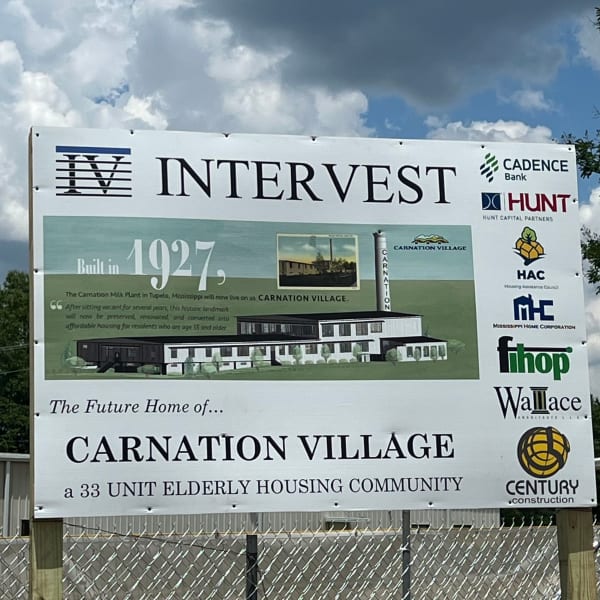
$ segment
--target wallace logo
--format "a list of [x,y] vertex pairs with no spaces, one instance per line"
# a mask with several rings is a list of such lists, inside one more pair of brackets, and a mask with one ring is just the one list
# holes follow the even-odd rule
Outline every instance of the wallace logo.
[[499,368],[501,373],[530,373],[552,374],[554,380],[561,380],[562,376],[570,370],[570,362],[569,355],[572,351],[572,347],[557,348],[547,347],[526,347],[523,343],[518,343],[514,346],[509,346],[509,342],[514,338],[510,336],[501,336],[498,341]]
[[75,146],[56,146],[56,182],[57,196],[69,196],[119,198],[132,196],[132,188],[131,152],[130,148]]
[[516,240],[514,250],[523,260],[525,265],[528,265],[544,256],[544,248],[537,240],[537,234],[531,227],[524,227],[519,238]]
[[519,440],[517,452],[519,464],[528,475],[541,479],[550,477],[554,475],[565,466],[570,450],[570,445],[567,437],[555,428],[551,427],[535,427],[526,431]]
[[530,386],[531,393],[525,392],[523,386],[518,386],[516,389],[510,386],[494,386],[501,411],[504,419],[511,415],[516,419],[528,418],[535,416],[550,418],[556,418],[567,414],[578,413],[582,408],[581,398],[576,396],[562,396],[548,395],[548,387],[540,386]]

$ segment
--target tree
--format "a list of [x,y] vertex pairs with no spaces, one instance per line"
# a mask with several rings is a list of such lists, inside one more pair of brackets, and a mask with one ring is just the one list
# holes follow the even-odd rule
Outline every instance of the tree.
[[219,350],[217,350],[213,353],[212,358],[212,363],[216,370],[216,372],[220,372],[220,368],[223,361],[223,359]]
[[265,362],[264,358],[264,354],[260,347],[255,347],[251,354],[251,362],[252,366],[258,370],[262,365],[263,367]]
[[20,271],[9,271],[0,289],[0,452],[28,452],[29,368],[29,281],[28,274]]
[[330,348],[328,344],[323,344],[321,348],[321,355],[325,362],[326,364],[331,356],[331,352]]
[[293,357],[296,365],[299,365],[303,357],[303,353],[302,348],[300,345],[295,345],[293,348]]
[[388,349],[385,355],[385,359],[387,362],[391,362],[392,364],[396,365],[402,360],[402,356],[400,351],[395,347]]
[[324,274],[328,271],[329,263],[325,259],[322,253],[318,250],[315,260],[313,261],[313,265],[320,275]]
[[[576,161],[581,177],[586,179],[594,175],[600,175],[600,129],[597,129],[592,137],[587,130],[583,136],[578,137],[572,134],[565,134],[561,137],[563,142],[573,144],[576,152]],[[585,273],[588,281],[593,284],[600,284],[600,236],[586,228],[582,228],[582,237],[581,244],[583,257],[586,262]],[[600,31],[600,8],[596,8],[596,28]],[[600,118],[600,111],[596,109],[596,116]],[[600,286],[596,288],[596,293],[600,293]]]

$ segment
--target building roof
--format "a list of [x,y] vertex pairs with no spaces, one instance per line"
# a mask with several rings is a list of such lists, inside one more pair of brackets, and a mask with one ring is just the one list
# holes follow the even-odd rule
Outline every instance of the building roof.
[[280,314],[242,315],[237,316],[238,321],[241,320],[259,322],[273,322],[274,320],[290,322],[306,322],[348,320],[367,319],[412,318],[421,316],[421,315],[410,313],[374,310],[374,311],[323,312],[319,313]]

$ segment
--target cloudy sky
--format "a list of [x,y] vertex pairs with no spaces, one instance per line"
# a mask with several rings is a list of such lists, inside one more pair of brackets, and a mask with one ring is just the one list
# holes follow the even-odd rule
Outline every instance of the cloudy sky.
[[[594,28],[594,2],[586,0],[505,0],[501,3],[466,0],[424,0],[407,4],[393,0],[251,0],[3,0],[0,4],[0,278],[11,268],[27,269],[27,136],[30,125],[140,128],[482,140],[551,141],[570,131],[578,135],[600,128],[600,32]],[[600,395],[600,298],[589,288],[587,299],[592,390]],[[600,233],[600,179],[580,182],[581,221]]]

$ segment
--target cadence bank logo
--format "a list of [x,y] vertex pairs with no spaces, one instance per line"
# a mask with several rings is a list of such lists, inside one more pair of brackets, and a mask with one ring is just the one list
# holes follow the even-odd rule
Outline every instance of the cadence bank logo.
[[120,198],[132,196],[132,187],[131,152],[131,148],[103,147],[75,146],[56,146],[56,184],[57,196]]
[[501,373],[526,374],[536,373],[543,374],[551,374],[554,380],[561,380],[563,375],[569,372],[570,368],[569,354],[572,353],[572,347],[555,348],[551,347],[540,347],[526,346],[521,343],[516,343],[513,347],[508,344],[513,340],[513,336],[501,336],[498,341],[497,349],[499,358],[499,369]]
[[505,157],[500,160],[491,152],[487,152],[484,157],[479,169],[482,176],[490,183],[494,180],[496,174],[502,166],[503,179],[506,181],[521,182],[527,182],[530,175],[535,177],[539,173],[545,173],[549,175],[555,174],[559,175],[563,173],[569,172],[569,160],[563,158],[539,157]]
[[480,173],[487,181],[491,183],[494,179],[494,174],[499,170],[499,164],[497,159],[495,155],[491,153],[487,153],[484,157],[484,159],[480,167]]
[[519,464],[528,475],[537,478],[547,478],[554,475],[565,466],[570,450],[570,445],[566,436],[553,427],[535,427],[526,431],[519,440],[517,452]]

